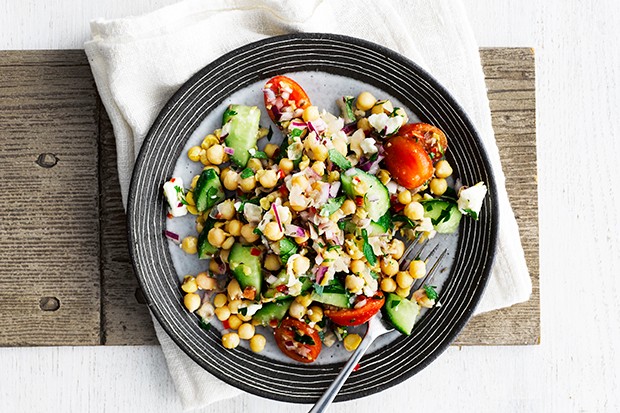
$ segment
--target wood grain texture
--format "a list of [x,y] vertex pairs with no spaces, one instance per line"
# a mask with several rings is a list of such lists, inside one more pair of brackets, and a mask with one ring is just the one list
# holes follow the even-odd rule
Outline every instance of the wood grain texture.
[[72,51],[31,53],[0,52],[0,180],[4,188],[0,202],[0,345],[92,345],[100,343],[99,211],[98,160],[98,124],[92,121],[99,116],[99,105],[94,83],[83,53]]
[[[507,186],[522,232],[522,239],[534,285],[534,292],[529,302],[475,317],[454,343],[460,345],[503,344],[534,344],[538,342],[540,319],[538,288],[538,256],[536,161],[534,79],[534,61],[531,49],[487,49],[480,52],[487,79],[494,126],[507,178]],[[115,142],[111,125],[104,110],[86,110],[77,114],[64,113],[57,122],[88,124],[99,141],[99,167],[92,163],[89,172],[91,176],[98,176],[100,191],[100,266],[91,273],[93,279],[101,279],[100,289],[101,305],[100,317],[91,318],[89,328],[100,331],[99,341],[81,343],[83,344],[133,345],[157,343],[148,309],[142,299],[127,251],[126,226],[117,175]],[[51,67],[61,71],[65,80],[79,73],[78,79],[86,79],[93,105],[97,105],[96,96],[85,57],[80,51],[44,52],[45,59],[43,67],[38,52],[7,52],[4,67],[23,68],[32,76]],[[16,331],[8,335],[2,342],[6,345],[18,345],[17,337],[25,335]],[[22,88],[23,99],[35,100],[39,95],[37,89]],[[66,209],[64,198],[60,198],[48,205],[51,210]],[[76,206],[86,217],[92,209],[92,205],[83,203]],[[85,186],[84,199],[93,199],[95,187]],[[80,182],[81,170],[68,170],[76,173],[72,178],[69,174],[66,179]],[[70,285],[72,278],[66,276],[55,282],[60,285]],[[50,319],[56,316],[54,312],[37,312]],[[59,338],[51,338],[39,344],[58,343]],[[44,114],[52,113],[53,109],[43,110],[38,105],[38,110]],[[80,230],[86,232],[90,228],[84,223]],[[60,231],[63,225],[60,220],[55,229]],[[7,83],[17,81],[8,75]],[[10,284],[13,280],[6,277],[5,283]],[[15,251],[11,256],[20,257]],[[67,54],[67,59],[63,59],[63,53]],[[22,344],[32,344],[27,340]]]
[[481,59],[485,74],[492,116],[493,126],[506,178],[506,188],[519,226],[522,243],[533,287],[532,295],[529,301],[506,308],[479,315],[471,319],[454,344],[461,345],[503,345],[538,344],[540,339],[539,251],[538,232],[538,198],[536,146],[535,60],[533,50],[528,48],[490,48],[481,50]]

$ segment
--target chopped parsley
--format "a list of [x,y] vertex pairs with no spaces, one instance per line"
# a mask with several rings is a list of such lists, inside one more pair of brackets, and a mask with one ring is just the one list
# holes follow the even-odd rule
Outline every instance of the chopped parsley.
[[407,217],[403,215],[395,215],[392,217],[392,221],[403,222],[408,226],[415,229],[416,225],[412,220]]
[[300,343],[310,345],[314,345],[316,344],[312,337],[307,335],[303,335],[297,330],[295,330],[295,333],[294,340]]
[[326,217],[330,216],[334,213],[341,207],[345,200],[345,196],[341,196],[339,197],[330,199],[322,206],[320,214],[321,216]]
[[393,228],[392,217],[389,211],[387,211],[384,215],[379,218],[380,219],[375,222],[378,224],[382,227],[386,229],[388,229]]
[[478,220],[478,213],[470,209],[464,209],[463,212],[470,216],[475,220]]
[[372,266],[376,265],[377,261],[377,258],[371,246],[368,241],[368,236],[367,231],[366,229],[362,229],[362,236],[364,241],[363,246],[363,252],[369,264]]
[[238,309],[239,313],[243,315],[244,316],[248,315],[247,314],[247,310],[248,311],[247,307],[239,307]]
[[437,286],[424,285],[424,290],[429,300],[437,300],[438,298],[438,294],[435,289],[436,287]]
[[238,113],[229,107],[229,109],[228,107],[224,113],[223,117],[224,119],[228,119],[238,114]]
[[297,253],[298,249],[296,244],[287,237],[285,237],[280,240],[279,248],[280,246],[280,256],[283,264],[286,264],[291,256]]
[[323,294],[324,290],[324,286],[316,283],[314,283],[313,287],[316,294],[320,296]]
[[203,330],[208,331],[210,330],[211,326],[211,324],[206,322],[203,318],[200,318],[199,323],[199,325]]
[[254,151],[256,152],[252,155],[254,158],[261,159],[268,159],[268,158],[267,154],[263,151]]
[[249,168],[245,168],[241,173],[240,175],[241,179],[245,179],[254,176],[254,172],[253,170]]
[[303,129],[295,128],[289,132],[289,136],[294,137],[300,137],[303,133]]
[[254,233],[258,235],[261,236],[263,235],[262,231],[258,228],[256,228],[253,230],[253,234]]
[[351,164],[349,160],[345,158],[342,154],[335,149],[330,149],[328,152],[329,158],[332,163],[336,165],[342,170],[347,170],[351,168]]

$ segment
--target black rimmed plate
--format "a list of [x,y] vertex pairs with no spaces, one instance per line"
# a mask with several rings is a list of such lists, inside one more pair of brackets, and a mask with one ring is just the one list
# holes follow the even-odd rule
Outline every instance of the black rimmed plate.
[[[315,365],[302,365],[270,353],[257,355],[244,348],[226,350],[221,346],[219,330],[213,328],[207,332],[200,327],[197,317],[188,313],[182,303],[179,276],[190,272],[163,234],[168,225],[165,202],[161,194],[163,183],[174,175],[185,174],[191,176],[198,171],[185,164],[185,150],[216,125],[214,119],[221,119],[221,108],[233,99],[244,99],[235,103],[257,104],[263,100],[259,86],[274,75],[295,73],[291,77],[307,79],[302,84],[312,99],[320,93],[330,99],[360,90],[360,85],[392,99],[422,120],[441,128],[449,138],[449,159],[462,183],[470,185],[483,180],[489,188],[479,220],[463,219],[458,234],[453,236],[450,264],[441,289],[442,307],[428,311],[409,337],[395,336],[372,349],[362,360],[360,369],[349,378],[336,400],[348,400],[368,395],[400,383],[426,366],[448,346],[465,325],[481,296],[489,276],[496,245],[498,216],[495,182],[487,158],[475,129],[459,105],[438,82],[412,62],[397,53],[372,43],[349,37],[327,34],[295,34],[271,38],[247,45],[223,56],[200,71],[182,86],[162,110],[144,142],[135,166],[129,196],[128,221],[131,255],[136,273],[151,309],[167,333],[191,358],[208,371],[231,385],[260,396],[289,402],[308,403],[316,401],[337,375],[342,365],[337,357]],[[347,354],[341,349],[341,360]],[[250,95],[256,102],[245,100]]]

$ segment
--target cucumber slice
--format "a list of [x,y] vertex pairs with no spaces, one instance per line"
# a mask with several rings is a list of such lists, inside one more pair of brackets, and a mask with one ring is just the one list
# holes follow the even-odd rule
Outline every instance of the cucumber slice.
[[420,306],[415,302],[399,296],[393,293],[387,293],[386,300],[384,307],[384,313],[392,325],[400,332],[406,335],[410,335],[420,311]]
[[224,192],[218,174],[212,169],[205,169],[201,174],[194,189],[194,197],[196,209],[200,212],[202,212],[212,207],[224,199]]
[[213,227],[216,221],[210,217],[205,223],[204,227],[198,238],[198,253],[199,259],[205,259],[209,258],[219,250],[211,244],[208,240],[208,233]]
[[388,189],[373,175],[371,175],[355,167],[351,173],[351,169],[346,172],[341,174],[341,181],[343,189],[350,198],[355,199],[356,195],[353,183],[354,178],[357,177],[367,185],[368,189],[364,197],[364,207],[368,213],[372,221],[377,221],[390,209],[390,199]]
[[430,200],[422,203],[424,208],[424,216],[429,217],[435,229],[439,233],[453,233],[458,229],[462,214],[458,209],[458,204],[442,200]]
[[262,308],[255,313],[252,320],[257,322],[263,326],[268,326],[272,320],[282,320],[286,314],[290,306],[294,299],[292,298],[289,298],[264,304]]
[[250,252],[256,247],[248,246],[244,246],[236,242],[231,249],[229,256],[229,265],[242,290],[248,287],[254,287],[256,290],[256,296],[260,294],[263,281],[260,256],[255,256]]
[[321,295],[313,291],[312,296],[313,301],[338,307],[345,308],[350,308],[349,295],[345,293],[335,293],[323,292]]
[[[367,229],[368,236],[374,236],[385,235],[387,230],[383,226],[378,223],[371,221]],[[344,228],[345,233],[355,234],[360,235],[362,230],[358,231],[359,227],[349,220],[345,225]]]
[[260,110],[255,106],[251,106],[237,105],[233,104],[228,107],[223,116],[222,129],[227,129],[228,133],[225,139],[226,145],[235,150],[231,157],[232,162],[241,168],[244,168],[250,158],[249,149],[257,149],[257,142],[259,129],[260,115]]

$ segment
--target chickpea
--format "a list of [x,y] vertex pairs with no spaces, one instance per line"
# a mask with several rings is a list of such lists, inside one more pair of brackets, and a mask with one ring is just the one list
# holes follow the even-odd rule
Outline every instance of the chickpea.
[[190,160],[194,162],[196,162],[200,161],[200,153],[202,148],[198,146],[194,146],[189,149],[187,155]]
[[318,323],[322,320],[324,315],[323,310],[320,306],[314,305],[316,306],[312,306],[309,308],[307,313],[310,320],[312,322]]
[[217,286],[217,281],[215,278],[209,277],[207,273],[203,272],[196,275],[196,281],[199,288],[203,290],[214,290]]
[[305,231],[304,234],[304,236],[299,237],[295,237],[294,239],[296,243],[300,245],[304,243],[309,239],[309,235],[307,231]]
[[396,290],[397,286],[396,281],[393,280],[395,279],[389,278],[383,278],[381,281],[380,287],[382,291],[387,292],[393,292]]
[[447,189],[447,183],[446,179],[440,178],[435,178],[430,181],[430,189],[433,194],[439,196],[444,194]]
[[365,132],[368,132],[372,130],[372,127],[367,118],[364,117],[357,121],[357,128],[360,129],[361,129]]
[[274,221],[270,221],[272,222],[267,223],[263,231],[263,233],[268,240],[275,241],[280,240],[284,235],[280,228],[280,227],[277,222]]
[[195,293],[189,293],[185,295],[184,300],[184,304],[188,311],[193,312],[195,311],[200,307],[201,303],[201,299],[199,295]]
[[350,266],[351,272],[355,274],[359,274],[363,272],[366,266],[364,262],[361,260],[352,260]]
[[207,150],[203,149],[202,149],[200,153],[200,162],[204,165],[209,165],[210,163],[208,159],[207,152]]
[[358,334],[352,333],[354,334],[349,334],[345,337],[343,341],[344,347],[347,351],[351,352],[358,348],[362,340],[361,336]]
[[452,175],[453,171],[453,170],[450,164],[445,160],[440,160],[435,166],[435,176],[438,178],[447,178]]
[[328,182],[331,183],[335,182],[340,180],[340,174],[338,171],[334,170],[335,171],[331,171],[328,176]]
[[351,215],[351,214],[355,213],[356,207],[355,202],[349,199],[346,199],[340,208],[345,216]]
[[234,299],[230,301],[229,301],[228,305],[231,312],[231,314],[235,315],[239,314],[239,308],[243,301],[239,299]]
[[325,163],[321,161],[315,161],[312,165],[312,170],[322,177],[325,172]]
[[356,105],[357,109],[364,111],[368,111],[369,110],[374,106],[377,101],[377,100],[370,92],[364,91],[366,92],[361,92],[358,96],[356,101]]
[[250,347],[251,351],[257,353],[261,352],[264,348],[266,344],[266,340],[265,337],[259,334],[255,334],[250,340]]
[[392,257],[388,256],[382,258],[380,265],[381,269],[381,270],[384,274],[388,276],[392,276],[397,274],[399,269],[398,263]]
[[207,158],[211,164],[215,165],[219,165],[223,163],[225,158],[225,154],[223,145],[216,144],[207,149]]
[[412,199],[411,192],[407,190],[404,190],[398,194],[398,202],[404,205],[406,205],[412,202]]
[[191,189],[195,188],[197,182],[200,177],[200,175],[195,175],[192,179],[190,186]]
[[231,220],[226,223],[225,227],[227,232],[232,236],[233,236],[237,237],[241,235],[241,231],[243,224],[241,221],[234,219],[236,220]]
[[304,318],[302,317],[306,314],[307,308],[302,305],[299,303],[294,301],[290,306],[289,309],[289,315],[294,318],[299,319]]
[[188,275],[184,277],[183,285],[182,283],[181,289],[185,292],[188,293],[193,293],[197,291],[198,290],[198,286],[196,280],[193,276],[189,275]]
[[239,184],[239,174],[233,171],[231,171],[225,175],[223,179],[223,184],[226,189],[231,191],[235,191],[238,188]]
[[269,158],[273,158],[277,155],[279,150],[279,146],[271,143],[269,143],[265,146],[264,151]]
[[402,288],[398,287],[395,292],[397,295],[404,298],[408,297],[411,291],[411,289],[409,288]]
[[399,287],[405,289],[410,288],[414,281],[413,277],[407,272],[405,271],[400,271],[396,276],[396,281]]
[[234,237],[229,237],[222,243],[221,248],[224,250],[230,250],[234,244],[235,240]]
[[315,146],[312,149],[312,153],[314,160],[320,161],[324,161],[326,160],[328,156],[328,151],[327,149],[324,145],[320,144]]
[[320,118],[319,110],[317,106],[308,106],[304,111],[302,116],[304,121],[307,122],[316,120]]
[[391,253],[392,257],[396,260],[398,260],[403,256],[405,249],[405,247],[404,242],[396,238],[394,238],[391,242]]
[[212,273],[216,274],[220,274],[222,271],[219,264],[215,259],[211,259],[209,263],[209,269]]
[[210,148],[212,146],[219,143],[219,141],[218,137],[213,134],[209,134],[204,138],[202,144],[201,142],[201,147],[206,150]]
[[229,349],[233,349],[237,347],[240,343],[240,338],[238,334],[233,332],[226,334],[222,336],[222,344],[225,348]]
[[276,185],[278,181],[278,177],[275,170],[266,170],[260,177],[259,181],[261,185],[265,188],[270,189],[276,186]]
[[221,247],[221,246],[227,238],[227,234],[220,228],[213,228],[209,231],[208,236],[208,240],[210,244],[217,248]]
[[188,254],[196,254],[197,252],[197,237],[192,236],[188,236],[183,239],[181,244],[182,250]]
[[256,184],[256,180],[255,176],[251,176],[249,177],[241,180],[239,184],[242,191],[247,193],[255,189]]
[[341,155],[346,156],[348,151],[347,143],[346,142],[343,138],[339,137],[336,137],[332,139],[332,144],[334,145],[334,149],[336,149]]
[[385,185],[386,185],[390,182],[391,178],[389,171],[382,169],[380,169],[377,174],[377,176],[381,182]]
[[309,183],[308,179],[303,175],[302,174],[298,174],[292,177],[291,183],[293,186],[297,186],[304,190],[308,187]]
[[265,258],[264,262],[264,266],[266,270],[272,271],[276,271],[280,269],[281,265],[281,261],[279,257],[277,255],[273,254],[268,254]]
[[282,158],[279,163],[279,167],[283,172],[286,175],[290,174],[294,167],[294,165],[293,161],[287,158]]
[[254,231],[257,227],[251,224],[246,224],[242,226],[241,231],[241,235],[248,243],[252,243],[258,240],[260,236],[254,232]]
[[392,113],[394,109],[392,104],[389,100],[386,100],[382,101],[377,101],[373,107],[371,109],[371,113],[374,114],[379,114],[384,113],[388,114],[388,115]]
[[345,287],[350,291],[353,293],[357,293],[358,292],[363,288],[364,284],[364,280],[360,277],[353,275],[347,275],[345,279]]
[[229,199],[223,202],[219,205],[218,206],[219,218],[226,220],[230,220],[235,216],[236,212],[233,200]]
[[224,306],[216,308],[215,307],[215,312],[214,310],[216,316],[220,321],[224,321],[228,319],[229,318],[231,314],[230,310],[228,306],[224,305]]
[[238,330],[238,334],[240,338],[245,340],[249,340],[254,336],[255,332],[255,328],[252,324],[248,323],[244,323],[239,326]]
[[231,315],[228,319],[228,323],[231,329],[236,330],[243,324],[243,321],[235,314],[231,314]]
[[227,294],[219,293],[214,297],[213,304],[216,308],[219,308],[224,306],[228,303],[228,299],[226,295]]
[[204,170],[212,169],[213,170],[217,173],[215,174],[220,174],[220,168],[218,166],[214,165],[205,165],[203,169]]
[[415,260],[410,263],[409,269],[409,273],[414,279],[418,279],[423,278],[426,274],[426,265],[424,261],[420,260]]
[[417,202],[411,202],[405,206],[404,211],[403,211],[406,217],[412,220],[419,220],[423,218],[424,214],[424,208],[421,203]]
[[293,262],[293,272],[298,275],[302,275],[307,273],[310,268],[310,261],[307,257],[303,256],[297,256]]

